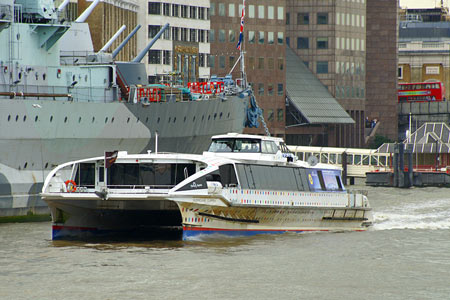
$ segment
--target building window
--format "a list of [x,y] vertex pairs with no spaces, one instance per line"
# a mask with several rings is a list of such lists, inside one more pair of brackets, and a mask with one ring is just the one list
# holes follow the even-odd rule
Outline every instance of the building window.
[[254,44],[255,42],[255,32],[253,31],[248,31],[248,40],[249,44]]
[[148,14],[155,15],[160,15],[161,13],[161,3],[148,2]]
[[202,20],[206,19],[205,18],[205,8],[203,7],[199,7],[198,10],[198,18]]
[[159,50],[149,50],[148,55],[148,63],[151,64],[160,64],[161,62],[161,51]]
[[268,94],[269,96],[273,96],[274,92],[274,89],[273,84],[269,83],[268,85],[268,89],[266,90],[268,90]]
[[277,8],[277,16],[278,20],[283,20],[284,16],[284,7],[280,6],[279,6]]
[[281,56],[281,58],[278,58],[278,68],[279,70],[283,70],[284,68],[284,60]]
[[265,35],[264,31],[259,31],[259,35],[258,42],[260,44],[264,44],[264,35]]
[[163,6],[163,12],[164,16],[170,16],[170,4],[166,3],[164,3]]
[[259,19],[263,19],[265,17],[264,14],[264,5],[258,5],[258,17]]
[[249,57],[248,60],[248,67],[252,70],[256,69],[255,68],[254,57]]
[[283,96],[284,94],[284,92],[283,83],[278,83],[277,88],[277,95],[279,96]]
[[259,57],[258,60],[258,69],[264,69],[264,57]]
[[175,17],[179,17],[179,5],[177,4],[172,4],[172,16]]
[[290,37],[286,37],[286,45],[290,46]]
[[236,35],[234,30],[229,30],[229,42],[235,42],[236,39]]
[[211,1],[210,6],[210,10],[209,8],[210,16],[214,16],[215,14],[215,3],[212,3]]
[[199,55],[199,67],[205,67],[205,61],[204,63],[205,58],[205,54],[201,53]]
[[214,42],[215,40],[215,33],[214,29],[211,29],[209,32],[209,42]]
[[187,41],[188,33],[188,29],[186,28],[181,28],[181,41]]
[[268,44],[274,44],[274,33],[272,32],[268,32]]
[[328,24],[328,13],[317,13],[317,24],[321,24],[324,25]]
[[195,29],[190,29],[190,41],[193,42],[197,42],[196,36],[197,30]]
[[255,6],[253,5],[249,5],[249,18],[255,18]]
[[221,29],[219,29],[219,36],[218,41],[221,42],[225,42],[225,30]]
[[286,13],[286,25],[290,25],[290,13]]
[[167,50],[164,50],[163,53],[163,64],[165,65],[169,65],[171,64],[170,60],[171,56],[171,52]]
[[272,57],[268,58],[268,68],[269,70],[273,70],[274,68],[274,58],[270,58]]
[[277,121],[281,122],[282,121],[284,120],[284,110],[282,109],[277,109]]
[[258,86],[258,95],[260,96],[264,96],[264,83],[259,83]]
[[213,68],[215,67],[215,56],[213,55],[208,55],[208,67]]
[[188,7],[185,5],[181,5],[181,17],[184,18],[188,18]]
[[272,109],[268,109],[267,118],[267,119],[269,122],[273,122],[274,120],[274,110]]
[[283,32],[278,32],[277,37],[277,41],[279,45],[282,45],[283,43],[284,37],[282,36],[284,36]]
[[399,66],[398,69],[398,79],[403,79],[403,66]]
[[148,37],[150,38],[154,38],[159,31],[161,30],[161,26],[157,25],[148,25]]
[[268,6],[268,19],[274,19],[274,6]]
[[219,16],[225,16],[225,4],[223,3],[219,3],[219,8],[218,6],[219,11],[219,13],[218,11]]
[[309,14],[307,13],[298,13],[297,16],[297,24],[300,25],[308,25],[309,23]]
[[235,17],[235,4],[231,3],[230,2],[228,9],[228,16],[231,17]]
[[196,19],[197,17],[197,7],[193,6],[191,6],[190,9],[190,18],[192,19]]
[[328,38],[324,37],[320,38],[321,37],[317,38],[317,49],[328,49]]
[[172,27],[172,40],[174,41],[178,41],[179,39],[179,28],[177,27]]
[[298,37],[297,40],[297,49],[308,49],[309,47],[309,39],[305,37]]
[[225,56],[219,56],[219,68],[224,69],[225,67]]
[[316,73],[319,74],[324,74],[328,73],[328,61],[317,61],[316,69]]
[[234,64],[235,60],[235,57],[234,56],[230,56],[229,59],[229,67],[232,68]]
[[198,29],[198,42],[204,43],[205,41],[205,31],[200,29],[199,31]]

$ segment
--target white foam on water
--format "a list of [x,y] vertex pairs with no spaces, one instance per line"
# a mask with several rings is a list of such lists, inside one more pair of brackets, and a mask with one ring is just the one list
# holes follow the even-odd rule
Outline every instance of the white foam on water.
[[419,203],[403,203],[401,206],[393,207],[389,210],[383,211],[374,211],[374,215],[373,230],[409,229],[420,229],[431,230],[450,229],[450,199],[440,199],[426,200]]

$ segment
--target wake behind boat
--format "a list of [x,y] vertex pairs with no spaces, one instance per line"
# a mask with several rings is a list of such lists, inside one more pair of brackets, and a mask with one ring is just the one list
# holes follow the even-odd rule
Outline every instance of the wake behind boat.
[[129,234],[136,231],[161,229],[180,230],[185,240],[203,234],[249,235],[269,233],[316,231],[363,231],[372,223],[372,213],[366,196],[360,193],[347,192],[342,183],[340,169],[327,165],[297,161],[280,138],[238,134],[228,134],[213,137],[208,151],[200,155],[169,153],[130,154],[125,152],[109,153],[105,156],[70,162],[57,166],[46,178],[41,195],[51,209],[53,221],[53,239],[82,238],[94,235]]

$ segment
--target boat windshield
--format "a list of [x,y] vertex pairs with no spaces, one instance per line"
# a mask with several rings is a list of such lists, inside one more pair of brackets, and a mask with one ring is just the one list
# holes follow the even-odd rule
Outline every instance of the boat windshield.
[[208,152],[238,152],[253,153],[257,153],[261,152],[260,141],[259,139],[239,138],[225,138],[221,139],[217,139],[213,140],[209,148]]

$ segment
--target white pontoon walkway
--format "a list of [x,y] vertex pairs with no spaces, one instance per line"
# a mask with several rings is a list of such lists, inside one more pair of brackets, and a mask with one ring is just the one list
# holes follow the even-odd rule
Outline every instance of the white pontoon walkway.
[[327,147],[295,146],[288,146],[288,149],[296,155],[301,160],[307,161],[311,156],[315,156],[317,158],[317,162],[325,163],[335,165],[341,167],[342,165],[342,155],[345,151],[347,155],[347,177],[366,178],[366,172],[379,171],[390,171],[391,153],[378,153],[376,149],[339,148]]

